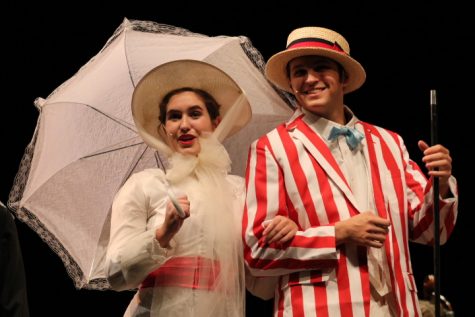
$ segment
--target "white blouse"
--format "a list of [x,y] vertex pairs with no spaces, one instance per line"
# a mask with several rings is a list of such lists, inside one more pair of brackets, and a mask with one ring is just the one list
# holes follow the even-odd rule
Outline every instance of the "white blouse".
[[[224,147],[216,142],[200,140],[202,150],[198,157],[175,154],[170,160],[172,167],[166,174],[160,169],[148,169],[132,175],[118,192],[112,207],[110,240],[106,260],[106,270],[111,287],[116,290],[139,289],[124,316],[136,316],[140,315],[177,317],[192,316],[240,317],[244,316],[245,285],[257,296],[267,299],[272,297],[277,278],[254,278],[249,275],[245,277],[241,233],[241,226],[245,195],[244,178],[227,174],[230,162]],[[177,195],[186,194],[190,203],[190,214],[170,243],[171,248],[162,248],[155,238],[156,229],[164,222],[168,200],[166,185],[170,183]],[[151,272],[163,271],[166,267],[169,276],[161,275],[159,279],[152,278],[152,285],[143,282]],[[166,279],[166,286],[156,281]],[[190,259],[194,261],[191,266],[185,263]]]

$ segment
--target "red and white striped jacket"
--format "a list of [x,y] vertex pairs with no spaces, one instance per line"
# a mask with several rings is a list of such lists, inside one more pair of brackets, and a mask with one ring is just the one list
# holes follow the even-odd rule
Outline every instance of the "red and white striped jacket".
[[[367,263],[367,248],[346,243],[336,249],[334,223],[347,219],[363,211],[358,209],[353,195],[343,174],[325,142],[304,120],[304,115],[296,113],[289,122],[281,125],[253,143],[249,155],[246,178],[247,194],[243,225],[244,254],[246,262],[253,274],[257,276],[281,276],[276,293],[274,316],[343,316],[369,316],[370,286]],[[364,153],[370,173],[370,185],[378,214],[391,221],[390,230],[384,246],[392,282],[391,289],[397,303],[397,316],[420,316],[415,283],[413,278],[408,244],[409,240],[430,245],[433,240],[433,197],[432,186],[416,164],[411,160],[400,136],[393,132],[359,121],[355,127],[365,134]],[[291,242],[285,245],[265,244],[262,237],[263,228],[262,223],[277,215],[287,216],[297,223],[299,230]],[[441,244],[445,242],[453,230],[457,215],[457,187],[455,178],[451,177],[449,183],[454,197],[440,201]]]

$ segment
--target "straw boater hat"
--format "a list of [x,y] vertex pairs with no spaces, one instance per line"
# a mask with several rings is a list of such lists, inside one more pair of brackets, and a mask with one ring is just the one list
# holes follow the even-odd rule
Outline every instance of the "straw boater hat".
[[163,145],[166,141],[162,129],[159,129],[159,105],[165,95],[172,90],[184,87],[188,87],[201,89],[212,95],[220,106],[219,112],[222,119],[221,124],[224,124],[224,118],[232,106],[239,100],[241,101],[241,109],[237,115],[226,123],[231,125],[230,130],[226,137],[230,136],[247,124],[251,117],[251,109],[248,101],[243,92],[234,80],[228,75],[213,65],[204,62],[193,60],[178,60],[163,64],[151,70],[140,80],[135,89],[132,98],[132,114],[139,133],[145,142],[150,146],[156,149],[163,150]]
[[292,59],[303,56],[310,55],[315,55],[329,58],[339,63],[344,69],[348,78],[348,83],[344,90],[345,94],[358,89],[364,83],[366,76],[365,71],[361,64],[350,56],[350,48],[348,43],[343,36],[336,32],[329,29],[318,27],[305,27],[296,29],[288,35],[287,49],[272,56],[267,63],[265,71],[268,79],[280,88],[288,92],[294,93],[290,86],[289,78],[287,72],[287,65]]

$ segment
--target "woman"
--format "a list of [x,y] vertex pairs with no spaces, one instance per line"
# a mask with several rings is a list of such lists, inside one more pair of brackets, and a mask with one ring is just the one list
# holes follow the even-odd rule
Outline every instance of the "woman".
[[[229,175],[231,161],[220,141],[239,130],[249,121],[251,114],[249,103],[240,89],[232,79],[214,66],[199,61],[183,60],[162,65],[149,72],[138,84],[133,94],[132,109],[135,123],[141,136],[146,143],[168,156],[169,167],[165,173],[160,169],[149,169],[133,175],[124,185],[117,195],[112,208],[111,237],[106,259],[109,282],[114,290],[140,289],[127,309],[126,316],[244,316],[244,272],[240,228],[244,199],[244,183],[241,177]],[[274,228],[279,228],[280,234],[271,233],[274,238],[282,236],[280,242],[288,241],[296,229],[287,218],[275,218]],[[269,281],[249,279],[247,284],[256,295],[267,298],[272,297],[273,287]]]

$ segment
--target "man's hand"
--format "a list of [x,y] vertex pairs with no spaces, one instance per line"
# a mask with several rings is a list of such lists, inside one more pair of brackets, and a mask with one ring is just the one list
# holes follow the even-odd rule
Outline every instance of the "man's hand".
[[389,229],[390,221],[380,217],[369,211],[366,211],[349,219],[338,222],[335,225],[335,230],[336,244],[339,245],[343,243],[352,243],[368,247],[380,248],[384,245]]

